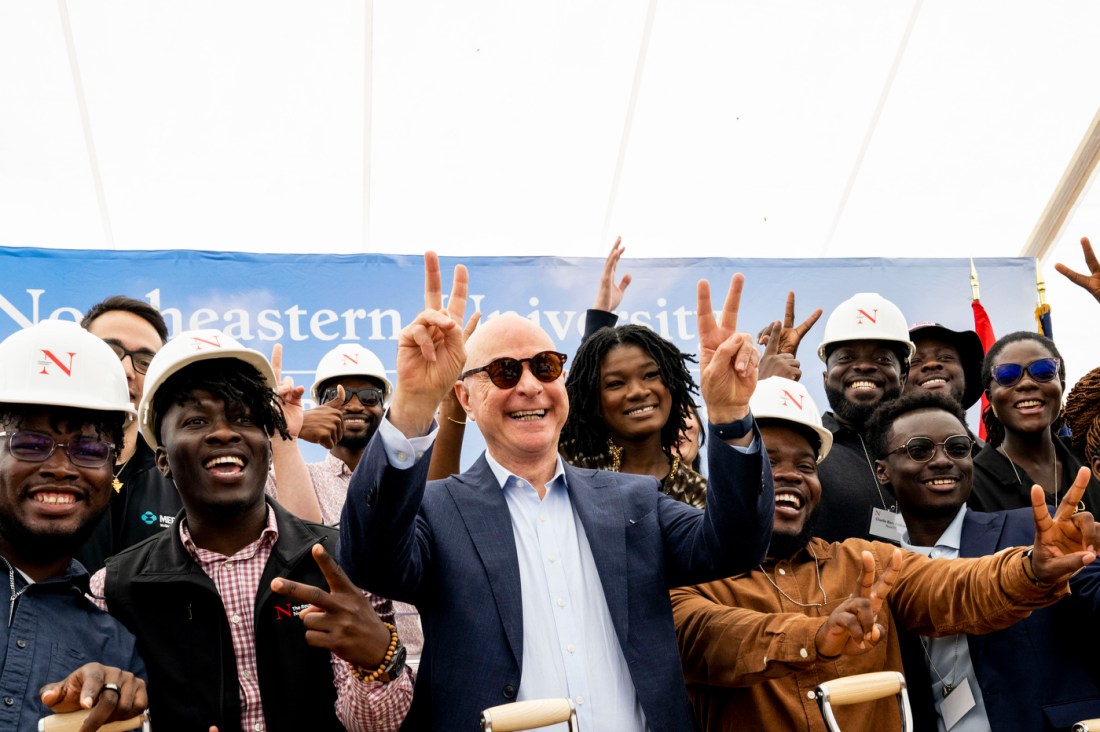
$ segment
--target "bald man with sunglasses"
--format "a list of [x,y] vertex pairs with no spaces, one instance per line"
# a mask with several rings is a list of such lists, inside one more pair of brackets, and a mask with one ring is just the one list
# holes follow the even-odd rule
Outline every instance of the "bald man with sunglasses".
[[[558,458],[558,439],[569,410],[563,375],[566,360],[545,332],[521,316],[503,315],[488,320],[463,344],[462,326],[467,290],[466,269],[457,267],[448,307],[443,310],[438,261],[432,253],[426,256],[426,309],[399,335],[396,390],[386,417],[352,478],[343,516],[339,560],[357,583],[383,595],[417,605],[424,624],[426,643],[406,729],[475,730],[482,709],[516,700],[569,696],[577,708],[582,729],[678,731],[693,729],[672,624],[668,587],[739,573],[758,563],[767,551],[774,503],[771,476],[747,402],[755,387],[759,356],[750,335],[735,331],[743,277],[734,277],[723,310],[716,319],[706,281],[698,287],[702,393],[711,419],[710,484],[706,513],[662,495],[654,478],[571,468]],[[436,407],[451,388],[484,437],[487,453],[465,474],[427,483]]]

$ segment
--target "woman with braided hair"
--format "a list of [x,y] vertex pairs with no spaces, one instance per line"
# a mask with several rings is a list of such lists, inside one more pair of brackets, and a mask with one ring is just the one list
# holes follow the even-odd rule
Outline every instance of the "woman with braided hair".
[[561,450],[564,459],[577,466],[652,476],[660,480],[663,492],[685,503],[702,508],[705,504],[706,479],[691,469],[689,461],[683,459],[678,446],[693,407],[692,395],[698,391],[686,364],[694,359],[648,328],[636,324],[598,330],[582,344],[576,355],[566,383],[571,411],[562,431]]
[[[1082,465],[1060,436],[1064,423],[1062,401],[1065,382],[1065,364],[1053,341],[1036,332],[1018,331],[1003,337],[991,346],[983,362],[981,379],[990,407],[981,415],[987,432],[987,443],[974,459],[974,486],[967,505],[980,512],[1030,507],[1030,491],[1033,484],[1043,486],[1049,504],[1056,505],[1069,488]],[[1100,510],[1100,484],[1094,476],[1089,483],[1082,501],[1084,508],[1095,513]]]
[[1078,381],[1067,397],[1065,411],[1066,423],[1072,434],[1072,446],[1077,454],[1085,459],[1092,472],[1094,480],[1100,480],[1100,366],[1089,372]]

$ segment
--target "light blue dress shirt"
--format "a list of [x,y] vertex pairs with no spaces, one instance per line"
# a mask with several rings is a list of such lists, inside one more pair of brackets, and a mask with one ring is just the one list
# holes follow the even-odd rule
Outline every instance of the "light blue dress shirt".
[[[931,658],[930,674],[932,678],[933,698],[937,706],[937,721],[939,732],[945,732],[945,724],[939,713],[939,707],[943,700],[942,688],[945,681],[956,687],[963,678],[967,678],[976,704],[951,728],[951,732],[990,732],[990,726],[982,696],[969,651],[966,635],[954,635],[940,638],[922,638],[927,650],[926,664]],[[964,504],[933,547],[911,545],[908,531],[902,531],[902,548],[934,558],[956,559],[960,554],[962,528],[967,508]]]

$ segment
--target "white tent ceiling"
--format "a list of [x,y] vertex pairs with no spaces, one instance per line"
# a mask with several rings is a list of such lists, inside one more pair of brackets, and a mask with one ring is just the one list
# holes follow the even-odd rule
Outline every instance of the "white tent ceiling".
[[[250,251],[413,252],[432,247],[444,254],[600,254],[622,233],[630,256],[1012,256],[1019,255],[1100,105],[1099,4],[1093,1],[735,2],[729,0],[520,2],[516,0],[291,3],[283,1],[60,0],[0,3],[0,245],[127,249],[188,248]],[[1056,240],[1051,258],[1082,269],[1078,237],[1100,237],[1100,186],[1087,189]],[[1057,331],[1065,334],[1076,314],[1095,314],[1095,303],[1046,268]],[[1068,357],[1075,375],[1096,364],[1095,348]]]

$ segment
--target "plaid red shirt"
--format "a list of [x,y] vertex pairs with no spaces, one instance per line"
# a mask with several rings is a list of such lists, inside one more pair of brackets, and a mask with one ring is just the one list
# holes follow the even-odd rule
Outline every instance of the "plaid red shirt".
[[[266,527],[258,539],[229,557],[196,546],[190,535],[186,518],[180,524],[180,535],[183,545],[213,582],[223,602],[230,629],[240,689],[242,730],[261,732],[266,729],[262,706],[255,651],[254,605],[263,571],[279,534],[274,512],[268,505]],[[348,730],[367,732],[397,730],[407,713],[412,696],[413,684],[409,670],[388,684],[361,682],[351,675],[347,662],[332,655],[333,680],[337,690],[336,715]],[[391,601],[363,592],[384,622],[394,623]],[[101,569],[93,577],[90,590],[94,600],[103,610],[107,609],[103,595],[105,570]]]

